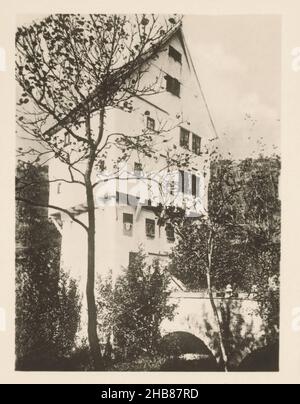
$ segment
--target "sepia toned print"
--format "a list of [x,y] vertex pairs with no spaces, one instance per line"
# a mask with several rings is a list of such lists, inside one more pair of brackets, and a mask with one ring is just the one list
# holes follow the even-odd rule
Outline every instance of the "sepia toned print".
[[[16,251],[16,370],[157,371],[279,371],[280,202],[279,198],[280,156],[280,19],[276,17],[228,16],[212,17],[167,15],[87,15],[55,14],[31,19],[19,24],[16,34],[16,67],[18,139],[16,189],[17,213]],[[264,46],[275,33],[278,39],[266,55]]]

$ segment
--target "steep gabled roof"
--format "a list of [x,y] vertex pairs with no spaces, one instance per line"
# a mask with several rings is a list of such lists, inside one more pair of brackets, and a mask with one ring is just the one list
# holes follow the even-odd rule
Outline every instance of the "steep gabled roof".
[[[120,76],[126,77],[126,71],[129,71],[128,78],[132,73],[133,69],[138,67],[142,63],[146,63],[154,57],[157,53],[161,51],[164,46],[177,34],[184,50],[187,62],[190,69],[193,73],[196,79],[200,93],[206,108],[213,131],[217,138],[218,134],[205,96],[198,76],[189,50],[185,38],[181,22],[179,22],[172,30],[157,43],[153,45],[141,56],[141,60],[139,60],[136,67],[132,67],[132,64],[137,62],[135,60],[125,64],[116,70],[111,76],[110,80],[113,82]],[[85,101],[80,103],[58,123],[49,129],[43,134],[46,136],[51,136],[59,132],[66,125],[84,116],[83,115],[84,108],[87,103],[95,101],[96,106],[97,104],[97,100],[100,98],[104,88],[102,82]],[[105,83],[105,87],[109,86],[109,83]],[[94,113],[97,109],[95,107]]]
[[[129,62],[125,64],[119,68],[112,74],[110,78],[110,82],[112,82],[120,76],[126,77],[126,72],[130,71],[129,78],[132,73],[132,71],[142,64],[147,62],[165,46],[169,41],[176,33],[181,31],[182,27],[182,22],[177,23],[172,30],[158,42],[154,44],[142,55],[138,62],[136,60]],[[84,107],[89,102],[97,104],[96,100],[100,99],[102,93],[104,89],[102,82],[85,101],[80,103],[71,111],[58,123],[49,129],[43,134],[46,136],[51,136],[57,133],[62,130],[64,126],[83,116]],[[110,85],[106,81],[104,85],[106,89]],[[136,62],[136,66],[132,66],[135,64]]]

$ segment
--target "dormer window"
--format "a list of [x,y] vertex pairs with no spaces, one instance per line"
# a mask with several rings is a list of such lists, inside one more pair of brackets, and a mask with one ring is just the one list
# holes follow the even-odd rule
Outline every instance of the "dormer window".
[[175,61],[181,64],[182,62],[182,57],[181,53],[177,51],[174,47],[170,46],[169,47],[169,57],[173,58]]
[[168,75],[167,74],[165,78],[166,80],[166,90],[174,95],[178,97],[180,97],[180,83],[177,79],[172,77]]

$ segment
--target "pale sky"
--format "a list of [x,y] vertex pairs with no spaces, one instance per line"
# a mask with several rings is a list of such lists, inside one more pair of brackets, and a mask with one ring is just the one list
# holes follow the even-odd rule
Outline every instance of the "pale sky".
[[[233,157],[240,158],[263,151],[267,154],[280,151],[281,59],[281,21],[279,16],[185,16],[183,26],[186,39],[201,84],[217,129],[220,139],[222,150],[231,152]],[[35,16],[18,16],[18,24],[30,24]],[[35,18],[45,17],[39,15]]]
[[274,153],[273,145],[279,149],[274,149],[279,154],[280,142],[281,69],[281,21],[279,16],[184,16],[184,29],[186,40],[194,62],[196,70],[224,148],[229,151],[236,157],[245,157],[258,150],[258,142],[262,142],[266,147],[259,146],[259,150],[264,150],[266,154]]

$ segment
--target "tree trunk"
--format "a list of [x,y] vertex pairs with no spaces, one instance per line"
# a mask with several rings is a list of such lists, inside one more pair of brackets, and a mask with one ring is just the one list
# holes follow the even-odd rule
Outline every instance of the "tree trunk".
[[97,331],[97,312],[94,288],[95,290],[95,209],[93,189],[90,178],[86,178],[86,190],[88,214],[88,256],[87,277],[86,294],[87,298],[88,320],[88,339],[92,357],[94,368],[94,370],[103,370],[103,364],[99,341]]
[[220,314],[216,305],[213,294],[211,282],[211,268],[212,264],[213,244],[213,234],[211,230],[209,237],[208,244],[208,261],[206,273],[207,281],[207,285],[209,296],[210,301],[213,311],[218,330],[218,336],[220,347],[221,356],[223,363],[225,372],[228,372],[228,360],[227,356],[224,342],[223,338],[222,325],[222,321],[220,317]]

